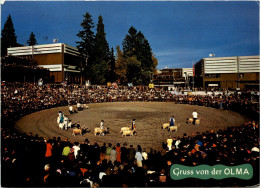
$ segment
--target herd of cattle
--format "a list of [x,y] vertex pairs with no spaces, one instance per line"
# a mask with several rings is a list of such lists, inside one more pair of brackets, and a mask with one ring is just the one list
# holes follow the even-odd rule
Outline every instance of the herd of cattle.
[[[90,132],[86,126],[85,125],[81,128],[74,128],[75,124],[72,124],[72,120],[65,116],[64,115],[64,119],[62,123],[60,120],[60,116],[59,115],[57,119],[58,127],[63,130],[67,130],[73,128],[72,133],[73,136],[79,135],[83,136],[86,132]],[[137,133],[136,129],[132,130],[131,127],[122,127],[120,133],[122,133],[122,136],[132,136],[137,134]],[[96,127],[95,129],[94,127],[94,133],[95,137],[97,135],[104,136],[104,135],[109,133],[109,128],[105,127],[102,130],[100,127]]]
[[[83,136],[86,133],[91,131],[84,125],[82,128],[74,128],[75,124],[72,124],[72,120],[65,116],[64,115],[64,120],[61,124],[60,119],[60,115],[57,119],[57,122],[60,129],[67,130],[73,128],[72,135],[75,136],[79,134],[79,135]],[[137,135],[137,131],[135,128],[133,129],[130,127],[122,127],[120,131],[121,135],[122,133],[122,137],[125,136],[132,136]],[[160,127],[163,129],[168,129],[169,133],[171,133],[174,131],[176,132],[180,126],[179,122],[175,124],[177,125],[171,126],[170,127],[170,123],[165,123]],[[95,137],[97,135],[104,136],[104,135],[109,133],[109,128],[105,127],[101,129],[100,127],[96,127],[95,129],[94,127],[94,133]],[[187,123],[191,123],[193,122],[193,118],[187,118],[186,124]],[[198,120],[195,120],[195,125],[199,125],[200,123],[200,119],[196,119]]]

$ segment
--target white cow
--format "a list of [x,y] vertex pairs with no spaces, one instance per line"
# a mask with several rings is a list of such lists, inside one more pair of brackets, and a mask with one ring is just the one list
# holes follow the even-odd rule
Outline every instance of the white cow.
[[170,126],[169,128],[169,132],[177,131],[178,127],[180,127],[180,124],[178,124],[174,126]]
[[171,123],[165,123],[162,125],[162,129],[164,129],[169,128],[170,124]]
[[108,132],[108,128],[105,128],[101,129],[100,127],[96,127],[94,130],[94,135],[96,136],[98,134],[104,136],[104,134]]
[[134,135],[134,131],[136,130],[127,130],[123,131],[122,137],[125,136],[126,138],[127,135],[132,136]]
[[128,127],[122,127],[120,133],[122,133],[127,130],[130,130],[132,128]]

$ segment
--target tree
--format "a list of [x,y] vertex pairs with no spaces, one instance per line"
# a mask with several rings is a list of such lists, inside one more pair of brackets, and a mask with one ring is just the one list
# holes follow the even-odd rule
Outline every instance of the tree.
[[127,70],[126,74],[128,82],[129,83],[133,83],[133,85],[141,84],[142,81],[141,76],[143,76],[139,73],[141,73],[141,62],[137,60],[137,57],[135,56],[131,56],[126,59],[127,65]]
[[81,53],[82,57],[82,66],[84,70],[83,74],[89,79],[91,78],[91,71],[90,67],[92,66],[93,58],[94,40],[94,32],[91,30],[94,28],[94,24],[92,20],[92,17],[87,11],[85,15],[83,15],[84,19],[81,25],[83,29],[76,35],[81,39],[81,41],[77,41],[75,42],[79,45],[76,46],[79,52]]
[[3,29],[1,33],[2,36],[1,41],[1,56],[3,56],[7,55],[7,48],[12,47],[16,47],[18,45],[17,42],[17,38],[16,36],[14,27],[12,19],[10,15],[10,13],[5,23]]
[[97,34],[96,32],[94,47],[95,55],[99,56],[97,57],[103,60],[108,60],[110,54],[109,47],[108,43],[106,39],[106,34],[104,28],[103,19],[101,15],[100,15],[98,19],[97,30]]
[[[92,76],[92,82],[96,84],[105,84],[108,77],[108,63],[110,59],[109,45],[108,44],[106,39],[106,35],[104,29],[103,19],[101,15],[100,15],[98,19],[97,30],[96,37],[95,35],[94,52],[94,61],[91,68]],[[95,68],[98,67],[99,69]]]
[[119,82],[122,84],[126,84],[127,82],[127,74],[126,76],[127,68],[127,64],[124,58],[123,53],[118,45],[117,47],[116,45],[117,56],[116,54],[115,71],[118,81]]
[[157,74],[157,72],[156,68],[158,64],[158,61],[154,54],[152,54],[152,58],[154,70],[153,73],[156,74]]
[[141,63],[140,66],[139,73],[140,77],[138,83],[141,83],[146,85],[148,84],[150,80],[150,76],[154,71],[156,66],[153,66],[156,64],[153,59],[152,52],[150,45],[147,39],[146,39],[141,31],[137,32],[137,30],[132,26],[131,26],[123,42],[123,48],[124,56],[127,60],[130,57],[134,57]]
[[27,43],[30,45],[28,46],[32,46],[38,44],[36,38],[35,39],[35,35],[32,31],[31,33],[28,40],[27,39]]
[[107,81],[111,82],[115,82],[116,81],[115,68],[116,70],[115,63],[114,50],[115,49],[111,48],[110,57],[108,65],[108,76]]
[[138,55],[136,53],[136,37],[137,31],[132,25],[128,31],[128,35],[126,35],[126,36],[122,44],[123,44],[123,52],[125,57],[130,57],[134,55]]

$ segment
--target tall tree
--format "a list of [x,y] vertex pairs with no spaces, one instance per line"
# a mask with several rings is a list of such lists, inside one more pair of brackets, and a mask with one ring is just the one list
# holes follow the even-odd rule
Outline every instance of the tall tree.
[[116,80],[115,69],[116,68],[115,65],[115,63],[114,50],[115,49],[111,48],[110,56],[108,66],[108,76],[107,81],[111,82],[115,82]]
[[136,39],[137,31],[132,25],[128,31],[128,33],[125,38],[122,44],[123,44],[123,48],[124,56],[126,57],[130,57],[134,55],[138,55],[136,53]]
[[[91,68],[92,72],[92,81],[96,84],[105,84],[106,80],[106,79],[108,76],[108,64],[110,55],[108,42],[107,42],[106,38],[106,34],[104,28],[103,19],[101,15],[100,15],[98,19],[97,30],[96,37],[95,35],[94,52],[94,59],[95,57],[94,63],[93,63]],[[96,68],[98,67],[99,69]],[[98,74],[99,72],[99,76]]]
[[146,85],[148,84],[150,80],[150,76],[154,71],[156,66],[155,66],[152,55],[152,51],[149,43],[147,39],[146,39],[141,31],[137,32],[137,30],[132,26],[131,26],[123,42],[123,47],[124,57],[128,59],[130,57],[135,57],[140,64],[139,75],[141,75],[140,80],[138,83],[141,83]]
[[116,45],[117,56],[116,54],[116,59],[115,72],[119,83],[124,84],[128,83],[127,82],[127,77],[126,72],[127,74],[127,64],[124,58],[123,53],[118,45],[117,47]]
[[9,14],[5,23],[3,29],[1,33],[2,36],[1,41],[1,56],[5,56],[7,53],[7,48],[12,47],[18,46],[17,45],[17,38],[16,36],[14,27],[12,19],[10,14]]
[[94,41],[94,32],[91,30],[94,28],[94,24],[92,18],[92,17],[87,11],[85,15],[83,15],[84,19],[82,23],[81,22],[82,30],[76,35],[82,40],[75,42],[78,44],[77,47],[82,56],[82,66],[84,69],[83,75],[84,74],[89,80],[91,77],[91,68],[93,60]]
[[32,31],[31,33],[28,40],[27,39],[27,43],[30,45],[28,46],[32,46],[38,44],[36,38],[35,39],[35,35]]

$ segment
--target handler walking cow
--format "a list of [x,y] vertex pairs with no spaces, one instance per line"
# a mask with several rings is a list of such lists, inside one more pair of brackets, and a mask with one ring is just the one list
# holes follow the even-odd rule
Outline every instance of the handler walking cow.
[[198,114],[196,110],[194,110],[193,114],[192,112],[193,119],[193,123],[195,126],[195,123],[198,117]]
[[173,115],[170,119],[170,127],[173,126],[174,126],[175,122],[174,116]]

